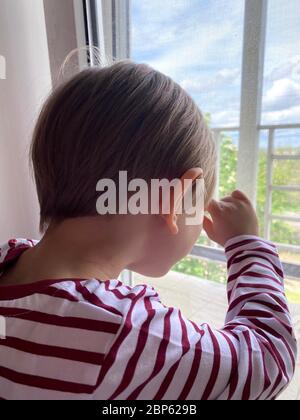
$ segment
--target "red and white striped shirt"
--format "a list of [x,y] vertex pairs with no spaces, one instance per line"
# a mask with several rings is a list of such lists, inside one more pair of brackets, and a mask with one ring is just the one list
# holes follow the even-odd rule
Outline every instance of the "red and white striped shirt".
[[[0,315],[6,322],[6,339],[0,339],[0,399],[169,399],[173,400],[228,399],[273,399],[287,386],[295,370],[296,344],[283,287],[283,273],[275,245],[253,236],[241,236],[227,242],[225,251],[228,261],[228,291],[229,305],[225,326],[219,330],[214,330],[208,325],[198,325],[186,319],[179,309],[164,307],[154,289],[145,285],[129,287],[116,280],[99,281],[95,279],[77,279],[45,280],[27,285],[0,286]],[[34,246],[34,242],[29,240],[12,240],[0,249],[0,272],[30,246]]]

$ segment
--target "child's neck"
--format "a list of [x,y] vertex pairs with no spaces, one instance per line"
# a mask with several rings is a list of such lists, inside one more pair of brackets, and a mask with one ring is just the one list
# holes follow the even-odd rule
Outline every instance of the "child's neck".
[[127,235],[126,242],[122,226],[111,228],[109,222],[95,222],[95,218],[71,219],[50,227],[39,243],[34,247],[23,253],[15,265],[0,277],[0,284],[18,284],[31,283],[46,279],[82,278],[83,279],[96,278],[101,280],[114,279],[118,278],[122,270],[131,263],[131,256],[136,252],[134,244]]

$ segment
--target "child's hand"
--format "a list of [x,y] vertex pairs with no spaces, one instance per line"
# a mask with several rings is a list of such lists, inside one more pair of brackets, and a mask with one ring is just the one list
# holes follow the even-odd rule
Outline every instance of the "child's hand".
[[209,238],[220,245],[224,246],[227,241],[232,238],[241,235],[253,235],[258,236],[259,234],[258,219],[255,211],[250,201],[245,194],[238,190],[236,190],[229,196],[219,201],[212,200],[207,209],[213,219],[211,220],[205,216],[204,219],[203,227]]

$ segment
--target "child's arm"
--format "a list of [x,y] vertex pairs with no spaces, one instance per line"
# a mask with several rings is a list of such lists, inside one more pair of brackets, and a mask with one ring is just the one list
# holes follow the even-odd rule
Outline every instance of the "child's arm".
[[[296,342],[292,331],[291,320],[282,284],[281,265],[274,246],[255,236],[243,235],[227,241],[226,252],[228,258],[229,276],[228,288],[230,305],[225,325],[221,330],[212,329],[208,324],[198,325],[185,318],[180,310],[166,307],[161,303],[156,292],[152,288],[140,285],[128,290],[125,285],[119,287],[117,300],[121,297],[123,302],[130,302],[130,309],[114,345],[106,357],[108,365],[102,373],[102,385],[99,395],[108,399],[200,400],[205,399],[238,400],[273,399],[288,385],[294,373],[296,353]],[[116,289],[111,292],[117,294]]]
[[228,342],[233,357],[232,374],[229,385],[218,398],[255,399],[269,399],[277,397],[289,383],[295,370],[296,346],[289,310],[284,292],[282,268],[275,245],[255,236],[240,236],[228,241],[225,248],[228,264],[228,294],[229,306],[225,326],[220,332]]

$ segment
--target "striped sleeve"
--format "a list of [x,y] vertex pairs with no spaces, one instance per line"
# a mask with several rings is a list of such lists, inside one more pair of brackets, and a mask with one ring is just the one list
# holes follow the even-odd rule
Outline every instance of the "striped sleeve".
[[242,236],[229,241],[225,248],[227,259],[228,275],[228,295],[229,305],[225,326],[222,332],[233,345],[238,355],[238,362],[235,383],[223,393],[221,397],[226,397],[242,399],[274,399],[284,390],[291,380],[295,370],[297,348],[287,301],[284,290],[284,279],[283,271],[276,247],[272,243],[253,236]]
[[276,249],[273,244],[256,237],[245,236],[236,238],[226,243],[226,253],[228,260],[228,287],[229,307],[224,328],[215,331],[208,325],[198,325],[186,319],[179,310],[162,305],[154,289],[138,286],[129,295],[124,286],[110,291],[116,300],[128,301],[128,310],[120,332],[106,358],[98,383],[99,387],[96,393],[107,399],[159,399],[182,400],[238,400],[273,399],[285,388],[291,379],[295,368],[296,345],[286,299],[284,294],[282,269]]

